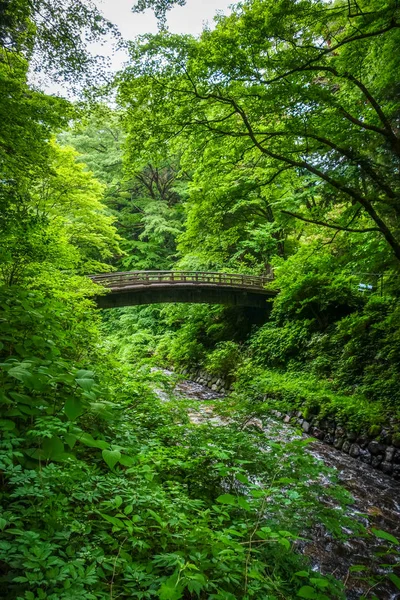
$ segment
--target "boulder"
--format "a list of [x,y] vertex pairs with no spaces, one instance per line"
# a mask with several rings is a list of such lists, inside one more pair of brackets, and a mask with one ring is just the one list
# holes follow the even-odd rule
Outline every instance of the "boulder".
[[308,421],[304,420],[302,423],[302,428],[304,432],[304,433],[308,433],[310,429],[311,425]]
[[400,449],[396,449],[393,456],[393,462],[397,465],[399,465],[400,463]]
[[400,433],[394,433],[392,437],[392,443],[396,448],[400,448]]
[[370,464],[372,460],[372,456],[370,452],[366,449],[362,449],[361,448],[359,457],[361,461],[367,464]]
[[349,453],[351,446],[351,445],[350,441],[346,440],[343,445],[342,447],[342,451],[346,453]]
[[357,436],[356,432],[352,431],[347,431],[346,436],[346,437],[350,442],[354,442],[357,438]]
[[360,448],[365,449],[367,448],[369,441],[368,437],[364,435],[359,435],[356,441]]
[[393,470],[393,466],[391,463],[384,461],[379,465],[379,469],[384,473],[387,474],[391,474]]
[[393,468],[393,476],[396,480],[400,480],[400,465],[394,465]]
[[357,444],[352,444],[350,448],[349,453],[351,457],[356,458],[360,455],[360,446]]
[[327,430],[330,434],[334,434],[336,430],[336,423],[332,421],[329,421],[327,424]]
[[369,451],[372,455],[377,455],[382,454],[386,451],[386,446],[374,440],[375,441],[371,441],[368,445],[368,449]]
[[383,460],[383,455],[373,455],[372,458],[371,463],[372,467],[377,468],[378,468],[381,463]]
[[343,437],[335,437],[334,442],[333,444],[336,449],[340,450],[342,447],[345,441]]
[[388,446],[386,450],[384,460],[389,463],[393,461],[395,451],[396,451],[395,447],[391,446]]
[[334,441],[334,434],[329,432],[325,435],[324,440],[324,442],[331,445]]
[[325,434],[322,430],[317,427],[313,427],[310,432],[312,436],[320,440],[323,440]]

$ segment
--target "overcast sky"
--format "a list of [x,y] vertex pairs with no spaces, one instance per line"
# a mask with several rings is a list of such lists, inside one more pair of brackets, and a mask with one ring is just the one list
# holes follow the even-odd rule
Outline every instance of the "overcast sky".
[[[205,23],[208,23],[212,28],[213,18],[217,12],[229,13],[229,6],[233,4],[233,0],[188,0],[184,7],[175,7],[167,13],[167,21],[169,30],[173,33],[185,33],[197,35],[201,32]],[[157,22],[153,12],[149,10],[142,14],[133,13],[131,9],[135,0],[93,0],[107,19],[117,26],[125,40],[132,40],[138,35],[157,32]],[[127,54],[121,50],[116,52],[111,41],[106,43],[93,45],[92,50],[94,54],[110,57],[113,72],[119,70],[127,59]],[[66,94],[67,90],[62,86],[51,84],[46,84],[42,79],[41,84],[45,89],[47,93],[56,93]]]
[[[187,0],[186,5],[182,7],[177,6],[167,12],[167,21],[169,30],[173,33],[186,33],[195,35],[201,33],[204,24],[208,23],[212,27],[213,18],[218,11],[229,12],[228,8],[234,0]],[[153,12],[149,10],[141,14],[133,13],[131,9],[134,0],[94,0],[96,4],[108,20],[117,25],[124,39],[131,40],[141,34],[157,32],[157,22]],[[127,57],[123,52],[119,52],[113,59],[113,66],[118,69]],[[95,49],[100,53],[108,50],[111,55],[112,49],[109,45]]]

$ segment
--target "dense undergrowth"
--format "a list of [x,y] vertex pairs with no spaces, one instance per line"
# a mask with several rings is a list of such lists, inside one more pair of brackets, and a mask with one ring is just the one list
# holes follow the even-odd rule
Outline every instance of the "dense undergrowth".
[[158,597],[165,600],[186,597],[231,598],[242,597],[290,598],[303,588],[314,589],[316,598],[342,598],[341,585],[308,570],[306,561],[295,552],[296,541],[313,523],[322,522],[338,536],[347,520],[321,498],[334,496],[337,502],[349,501],[338,487],[323,488],[319,480],[322,467],[303,452],[304,441],[283,444],[268,442],[258,431],[244,430],[241,413],[231,412],[231,425],[224,427],[190,425],[184,401],[161,402],[154,389],[170,384],[161,373],[152,373],[148,366],[138,370],[110,356],[96,332],[95,317],[87,301],[43,294],[33,291],[16,295],[7,295],[2,307],[3,361],[1,365],[2,389],[2,501],[0,557],[2,568],[0,591],[9,599],[141,598]]
[[[198,599],[332,600],[346,597],[342,582],[315,572],[300,550],[314,525],[322,526],[334,536],[370,534],[344,511],[351,500],[327,470],[304,451],[305,441],[269,441],[258,429],[245,426],[250,414],[266,415],[273,408],[337,416],[357,429],[389,425],[399,430],[400,386],[398,176],[398,4],[392,0],[324,3],[317,0],[245,0],[198,38],[165,32],[128,43],[129,65],[115,78],[110,102],[110,78],[85,45],[115,30],[88,1],[14,0],[0,3],[0,593],[8,600]],[[119,269],[173,269],[187,269],[275,275],[270,285],[279,292],[263,313],[233,307],[190,305],[131,307],[99,313],[92,298],[102,291],[85,275]],[[189,401],[174,397],[172,380],[153,367],[200,367],[236,382],[234,394],[216,409],[225,426],[193,425],[188,416]],[[76,89],[85,80],[85,95],[75,103],[45,93],[30,81],[37,70]],[[145,0],[137,8],[153,6],[161,17],[174,2]],[[393,546],[398,540],[382,531],[378,534]],[[392,583],[400,587],[398,575],[389,570]],[[371,579],[368,600],[372,600],[375,580]]]

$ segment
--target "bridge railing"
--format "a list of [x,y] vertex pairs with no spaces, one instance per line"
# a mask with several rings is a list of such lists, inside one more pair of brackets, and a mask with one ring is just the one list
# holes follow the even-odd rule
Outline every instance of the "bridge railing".
[[94,282],[112,289],[113,290],[122,290],[129,287],[142,286],[160,283],[167,283],[172,284],[176,283],[207,284],[221,286],[230,286],[253,289],[263,289],[266,284],[272,280],[272,276],[261,276],[237,274],[231,274],[216,272],[174,271],[130,271],[128,272],[118,272],[94,275],[90,276]]

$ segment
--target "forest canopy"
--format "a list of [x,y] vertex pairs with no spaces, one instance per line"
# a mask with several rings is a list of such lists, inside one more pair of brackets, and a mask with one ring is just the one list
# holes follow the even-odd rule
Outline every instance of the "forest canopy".
[[[132,12],[155,11],[159,32],[124,41],[114,24],[103,17],[97,3],[85,0],[0,0],[0,596],[12,600],[195,600],[388,599],[400,590],[397,492],[391,509],[385,504],[400,477],[400,309],[399,305],[400,215],[400,11],[397,0],[242,0],[196,36],[168,31],[168,11],[186,0],[132,0]],[[109,291],[94,283],[92,274],[147,270],[205,271],[266,276],[269,300],[261,310],[237,306],[168,303],[99,310],[99,297]],[[364,462],[355,480],[379,481],[368,504],[355,504],[337,470],[329,469],[307,449],[313,434],[332,451]],[[128,61],[114,77],[107,67],[108,57],[93,56],[92,44],[110,39],[128,50]],[[34,73],[75,94],[74,100],[45,93]],[[188,376],[203,382],[199,397],[185,396]],[[324,564],[319,553],[321,538],[340,560]],[[369,553],[355,557],[352,548],[362,545]]]

